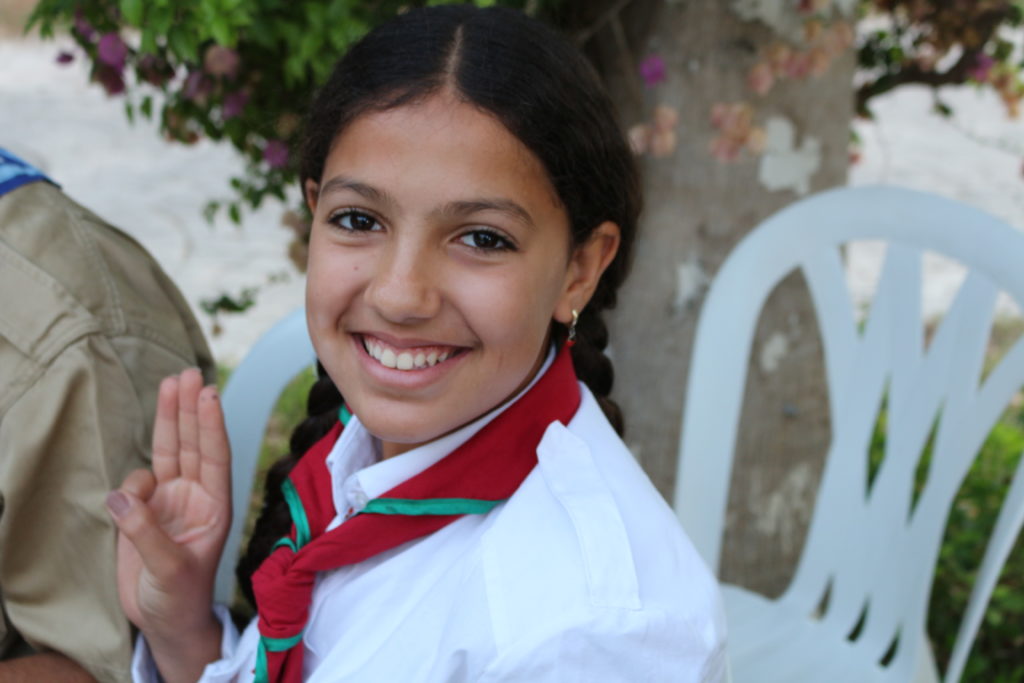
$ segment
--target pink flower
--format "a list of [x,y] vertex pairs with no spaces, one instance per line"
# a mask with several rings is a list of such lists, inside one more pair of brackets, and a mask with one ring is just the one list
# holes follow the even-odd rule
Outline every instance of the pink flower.
[[812,67],[810,53],[794,52],[786,64],[785,71],[786,76],[793,79],[801,79],[806,77],[810,74]]
[[213,76],[219,76],[233,78],[237,73],[240,62],[239,56],[236,51],[220,45],[211,45],[205,52],[203,61],[204,69],[207,73]]
[[125,83],[123,78],[122,71],[114,68],[104,63],[97,63],[91,80],[99,82],[106,91],[108,95],[112,96],[120,94],[125,91]]
[[715,159],[721,162],[730,162],[737,159],[741,150],[741,145],[735,140],[723,135],[713,139],[710,144],[710,152]]
[[798,12],[806,14],[820,12],[828,8],[831,3],[831,0],[798,0],[797,7]]
[[72,29],[85,41],[91,41],[95,35],[95,30],[91,24],[85,19],[80,10],[76,11]]
[[655,55],[650,55],[642,61],[639,67],[639,72],[643,80],[648,87],[653,87],[667,80],[667,72],[666,65],[662,57]]
[[182,94],[187,99],[201,103],[209,93],[213,86],[201,71],[192,71],[186,78],[182,88]]
[[991,56],[984,54],[979,54],[975,59],[974,63],[968,72],[968,76],[972,79],[979,82],[984,82],[988,80],[990,73],[996,62]]
[[753,125],[750,129],[745,142],[746,148],[751,152],[758,155],[763,154],[767,141],[766,132],[763,128]]
[[137,61],[137,69],[139,77],[146,82],[159,87],[168,81],[175,74],[173,69],[164,59],[152,54],[145,54]]
[[652,118],[652,121],[655,131],[667,131],[675,129],[679,121],[679,114],[677,109],[668,105],[661,104],[655,107]]
[[100,61],[118,71],[119,72],[123,70],[127,53],[127,47],[116,32],[111,32],[101,36],[98,46],[98,54]]
[[811,50],[809,54],[809,71],[812,76],[819,77],[825,74],[829,69],[833,60],[826,50],[820,47],[816,47]]
[[71,52],[65,51],[60,51],[56,58],[56,62],[63,65],[70,63],[74,60],[74,56]]
[[229,93],[224,97],[222,109],[223,120],[226,121],[241,115],[249,99],[249,95],[241,91]]
[[775,78],[772,66],[766,62],[759,62],[750,71],[747,76],[747,84],[753,91],[759,95],[763,95],[770,91],[774,84]]
[[283,168],[287,165],[289,158],[289,151],[287,145],[283,142],[279,140],[270,140],[264,148],[263,157],[271,168]]
[[772,69],[773,73],[776,77],[785,77],[787,65],[791,58],[793,52],[791,48],[783,43],[777,42],[769,46],[765,52],[765,59]]
[[850,23],[846,21],[837,21],[831,27],[829,39],[834,45],[834,50],[838,52],[851,47],[854,43],[856,38],[854,29]]
[[659,158],[665,158],[670,156],[675,150],[677,146],[677,135],[675,131],[670,128],[665,130],[655,130],[652,134],[650,141],[650,151],[652,157]]

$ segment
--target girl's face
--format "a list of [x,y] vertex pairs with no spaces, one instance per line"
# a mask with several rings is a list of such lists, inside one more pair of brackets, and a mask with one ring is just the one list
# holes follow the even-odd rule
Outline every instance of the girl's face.
[[333,143],[320,184],[309,182],[305,191],[313,216],[306,299],[308,325],[318,357],[365,427],[383,441],[385,458],[457,429],[504,402],[529,382],[544,360],[551,320],[570,321],[572,308],[582,309],[618,244],[618,229],[605,223],[585,245],[572,250],[567,216],[538,159],[494,118],[443,93],[418,104],[362,116],[346,127]]

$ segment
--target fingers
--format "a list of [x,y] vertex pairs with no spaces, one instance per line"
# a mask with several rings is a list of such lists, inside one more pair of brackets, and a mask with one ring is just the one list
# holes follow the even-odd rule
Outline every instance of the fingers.
[[198,408],[198,439],[200,458],[200,482],[211,495],[218,499],[230,502],[231,486],[230,457],[230,449],[221,406],[217,390],[212,385],[202,389],[199,395]]
[[180,574],[187,559],[179,546],[161,528],[149,506],[144,503],[132,493],[123,489],[113,490],[107,497],[106,505],[117,527],[137,550],[144,566],[159,582],[171,582]]
[[153,471],[158,481],[167,481],[180,475],[178,444],[178,409],[179,379],[176,375],[164,379],[159,386],[157,409],[153,431],[152,454],[152,463]]
[[200,456],[198,438],[198,398],[203,382],[200,372],[196,368],[191,368],[182,372],[178,381],[178,426],[179,464],[181,476],[186,479],[198,481],[200,476]]
[[157,484],[157,480],[152,471],[144,469],[138,469],[131,472],[124,480],[120,488],[123,491],[142,501],[149,501],[155,491]]

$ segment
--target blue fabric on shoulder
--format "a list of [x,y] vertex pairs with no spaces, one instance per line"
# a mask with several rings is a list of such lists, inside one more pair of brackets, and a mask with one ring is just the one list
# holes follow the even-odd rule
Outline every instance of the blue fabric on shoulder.
[[40,171],[3,148],[0,148],[0,196],[31,182],[44,181],[57,185]]

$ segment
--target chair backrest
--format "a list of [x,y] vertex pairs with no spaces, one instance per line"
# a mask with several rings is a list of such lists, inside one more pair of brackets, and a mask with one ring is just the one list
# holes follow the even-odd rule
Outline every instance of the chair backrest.
[[[864,617],[854,647],[879,662],[899,639],[889,669],[907,680],[923,641],[929,593],[950,505],[980,446],[1007,404],[1024,382],[1024,339],[1019,340],[982,382],[982,368],[998,291],[1003,290],[1019,303],[1024,303],[1024,235],[989,215],[959,203],[928,194],[890,187],[836,189],[798,202],[765,221],[734,249],[710,287],[697,330],[682,425],[675,509],[706,562],[717,572],[744,384],[758,315],[770,291],[792,270],[801,269],[810,289],[823,341],[830,405],[832,438],[806,543],[793,580],[781,600],[811,617],[828,597],[820,626],[844,639]],[[1024,463],[1022,459],[992,535],[946,673],[946,681],[958,680],[996,579],[1024,520]],[[966,280],[926,349],[922,311],[922,252],[936,252],[960,262],[969,270]],[[841,245],[853,240],[884,240],[888,245],[880,282],[862,331],[844,275]],[[885,458],[868,487],[868,449],[883,399],[888,411]],[[915,477],[923,449],[932,437],[931,461],[923,487],[914,501]]]
[[215,588],[215,600],[230,604],[235,588],[234,568],[237,561],[245,519],[251,500],[251,495],[265,429],[273,408],[286,385],[304,369],[315,363],[315,354],[308,334],[304,309],[299,309],[285,317],[259,339],[230,377],[224,390],[222,401],[227,429],[232,451],[232,479],[233,521],[217,573]]

